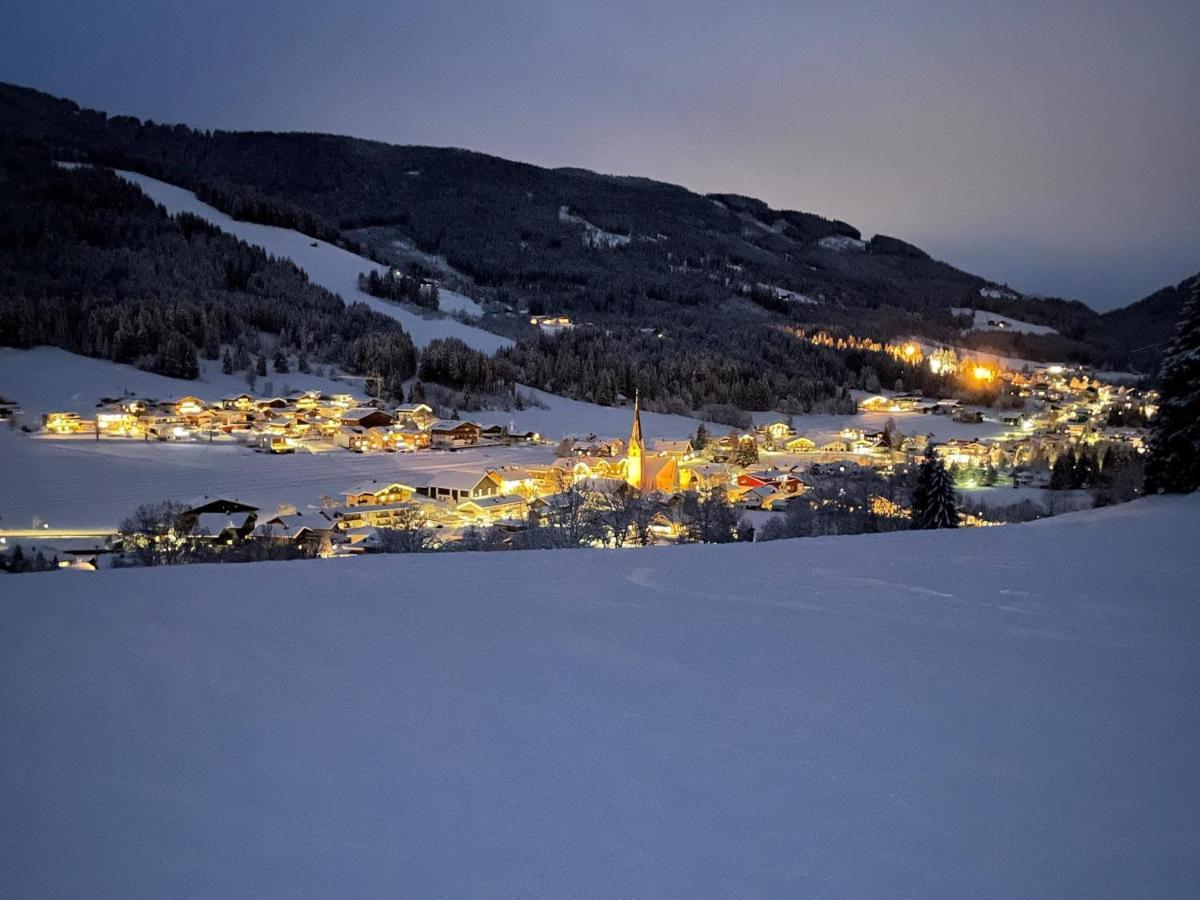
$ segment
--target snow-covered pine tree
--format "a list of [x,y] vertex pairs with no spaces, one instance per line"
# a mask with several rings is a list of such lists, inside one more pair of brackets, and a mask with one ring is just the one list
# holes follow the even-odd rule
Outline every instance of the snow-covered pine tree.
[[1200,277],[1192,283],[1190,299],[1184,304],[1176,335],[1161,370],[1161,403],[1152,427],[1149,459],[1146,466],[1145,487],[1147,493],[1186,493],[1200,488]]
[[912,494],[912,528],[917,529],[956,528],[959,523],[958,500],[953,481],[942,460],[936,453],[932,443],[927,446],[924,459],[919,469],[917,481]]

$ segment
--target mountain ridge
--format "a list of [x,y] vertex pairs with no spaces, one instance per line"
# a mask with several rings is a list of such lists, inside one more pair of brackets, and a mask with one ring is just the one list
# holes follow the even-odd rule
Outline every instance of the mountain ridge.
[[[463,148],[435,148],[314,132],[204,131],[89,110],[31,88],[0,84],[0,135],[63,158],[132,169],[194,190],[201,198],[236,217],[289,227],[369,253],[383,262],[411,263],[400,244],[446,260],[473,292],[504,307],[572,314],[609,326],[656,326],[678,319],[722,329],[745,312],[730,299],[746,298],[786,326],[828,329],[886,339],[918,334],[931,340],[1032,359],[1066,359],[1111,366],[1139,363],[1146,371],[1156,370],[1156,353],[1134,350],[1161,342],[1159,320],[1171,317],[1175,292],[1158,299],[1154,316],[1101,314],[1078,301],[1029,297],[930,257],[924,250],[895,236],[874,235],[869,241],[850,223],[809,212],[771,208],[765,201],[736,194],[700,194],[675,184],[572,167],[547,168]],[[981,309],[1055,329],[1054,335],[962,331],[950,308]],[[488,327],[511,330],[514,324],[496,318]]]

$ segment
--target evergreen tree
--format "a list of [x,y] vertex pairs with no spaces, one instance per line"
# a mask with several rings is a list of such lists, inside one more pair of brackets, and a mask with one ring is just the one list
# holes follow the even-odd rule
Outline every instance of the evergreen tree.
[[287,356],[282,347],[278,347],[275,352],[273,362],[274,372],[284,374],[289,373],[289,365]]
[[234,370],[234,361],[228,348],[226,348],[223,355],[222,362],[222,372],[227,375],[233,374]]
[[1149,460],[1146,466],[1145,482],[1147,493],[1186,493],[1200,488],[1200,277],[1192,283],[1190,299],[1184,304],[1176,335],[1162,368],[1161,404],[1152,428]]
[[1071,452],[1067,450],[1059,454],[1052,467],[1049,484],[1049,490],[1065,490],[1070,488],[1072,484],[1074,466]]
[[255,364],[255,374],[261,377],[267,375],[267,367],[265,355],[260,353],[257,358]]
[[310,365],[308,360],[307,353],[303,350],[301,350],[298,357],[297,368],[300,373],[307,374],[310,372]]
[[956,528],[959,523],[958,500],[951,477],[942,460],[935,452],[933,443],[926,447],[924,459],[919,469],[917,481],[912,494],[912,529]]
[[708,433],[705,426],[702,422],[698,427],[695,435],[694,446],[697,451],[703,450],[707,445],[709,441]]

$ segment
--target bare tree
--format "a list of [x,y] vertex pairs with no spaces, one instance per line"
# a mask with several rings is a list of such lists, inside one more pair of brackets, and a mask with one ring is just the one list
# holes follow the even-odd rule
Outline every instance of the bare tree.
[[174,500],[139,505],[121,524],[119,530],[123,550],[141,565],[171,565],[189,561],[197,555],[202,535],[193,531],[194,522],[186,513],[186,507]]
[[380,553],[411,553],[428,552],[438,548],[439,543],[435,529],[431,526],[427,515],[420,507],[415,505],[404,508],[397,513],[391,526],[377,529],[377,547]]
[[737,519],[735,511],[728,501],[723,489],[715,488],[690,492],[684,495],[680,511],[680,520],[684,530],[684,535],[687,540],[708,543],[723,543],[737,540]]

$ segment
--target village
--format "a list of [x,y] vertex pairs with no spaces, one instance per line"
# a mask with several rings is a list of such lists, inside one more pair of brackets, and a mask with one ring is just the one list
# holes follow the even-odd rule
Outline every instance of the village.
[[[861,396],[859,417],[847,417],[836,433],[805,433],[792,417],[761,417],[752,429],[700,425],[691,437],[658,438],[643,432],[638,398],[631,401],[629,437],[589,434],[561,437],[458,417],[443,418],[427,403],[388,404],[356,394],[309,390],[268,398],[244,393],[208,401],[194,395],[162,400],[134,397],[102,399],[91,414],[63,410],[46,412],[32,439],[132,443],[225,445],[268,455],[313,454],[336,472],[341,455],[405,454],[406,462],[391,473],[345,484],[337,494],[297,495],[286,503],[256,506],[253,481],[231,495],[208,494],[185,503],[181,520],[194,537],[221,546],[255,542],[286,546],[322,557],[355,555],[385,548],[390,533],[418,529],[443,548],[476,538],[484,531],[510,541],[528,530],[558,526],[565,510],[614,508],[643,497],[655,500],[634,541],[611,532],[592,541],[600,545],[678,541],[688,536],[687,499],[716,496],[742,518],[742,536],[753,533],[746,523],[786,512],[792,503],[833,503],[820,488],[829,481],[895,475],[915,468],[931,443],[962,486],[1047,487],[1055,459],[1079,448],[1145,450],[1145,422],[1154,416],[1157,395],[1061,365],[1016,370],[988,369],[986,375],[1006,382],[1020,409],[980,409],[954,401],[895,391]],[[986,436],[933,438],[941,422],[975,425],[986,419],[993,426]],[[882,516],[907,516],[903,500],[867,487],[869,505]],[[70,554],[89,563],[113,547],[112,539]],[[478,451],[471,464],[446,466],[444,454]],[[937,365],[967,364],[942,352]],[[8,401],[2,414],[10,418],[20,410]],[[991,524],[969,515],[964,524]]]

